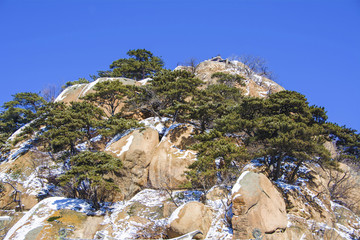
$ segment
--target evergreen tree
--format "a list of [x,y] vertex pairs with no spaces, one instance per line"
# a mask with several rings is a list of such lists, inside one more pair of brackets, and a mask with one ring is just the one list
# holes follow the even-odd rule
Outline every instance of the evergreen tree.
[[229,87],[235,87],[236,85],[245,86],[244,79],[244,78],[237,74],[231,74],[220,72],[216,72],[218,73],[215,73],[210,77],[217,80],[217,82],[225,85]]
[[338,161],[350,161],[358,165],[360,164],[360,134],[356,133],[356,130],[342,126],[332,123],[326,123],[325,127],[329,138],[328,140],[335,142],[337,148],[338,154]]
[[86,79],[84,78],[79,78],[78,80],[66,82],[66,84],[62,86],[62,89],[64,89],[70,86],[72,86],[78,84],[85,84],[90,82]]
[[97,210],[100,208],[100,202],[103,202],[111,197],[114,191],[119,191],[119,189],[110,176],[111,173],[119,172],[122,166],[120,159],[114,158],[110,155],[103,152],[96,152],[84,151],[70,158],[70,162],[71,168],[65,174],[61,175],[58,179],[61,185],[67,190],[67,194],[73,197],[89,200]]
[[108,80],[110,81],[105,81],[97,83],[94,88],[95,92],[87,94],[83,99],[95,103],[100,107],[104,108],[111,116],[114,116],[116,112],[125,101],[127,97],[131,94],[131,87],[125,85],[121,82],[116,80],[112,81]]
[[89,103],[85,102],[71,102],[70,106],[68,106],[63,103],[57,103],[53,104],[46,110],[48,111],[44,116],[44,123],[46,126],[46,130],[41,136],[41,140],[47,145],[47,149],[49,152],[56,153],[62,151],[70,151],[70,155],[75,155],[77,151],[76,150],[75,145],[81,141],[89,141],[96,133],[96,129],[101,123],[103,115],[103,111]]
[[144,78],[153,76],[157,72],[163,68],[164,64],[161,58],[154,56],[150,51],[143,49],[138,49],[134,50],[128,50],[127,55],[131,58],[125,59],[125,58],[114,61],[110,66],[111,69],[114,69],[112,75],[112,76],[117,77],[123,77],[132,78],[138,80],[144,79]]
[[201,132],[203,132],[208,128],[213,125],[214,120],[225,114],[230,113],[235,106],[241,102],[243,97],[239,89],[234,87],[230,87],[224,84],[216,84],[207,86],[204,90],[199,90],[190,102],[189,114],[186,118],[198,121]]
[[238,137],[242,144],[245,145],[254,158],[260,158],[272,171],[272,176],[275,181],[281,176],[281,170],[286,162],[294,164],[290,174],[288,173],[287,178],[289,182],[294,181],[298,170],[304,161],[309,161],[328,162],[330,158],[329,153],[323,145],[326,139],[326,134],[324,126],[324,120],[326,116],[324,109],[313,106],[310,107],[304,96],[296,92],[290,91],[283,91],[272,95],[267,99],[248,98],[243,100],[242,104],[235,108],[228,114],[218,121],[217,129],[226,133],[230,133]]
[[160,99],[163,109],[159,112],[166,115],[172,116],[174,122],[182,119],[189,111],[191,107],[189,102],[198,92],[198,88],[203,82],[199,79],[195,77],[192,73],[185,71],[175,71],[165,70],[161,72],[161,73],[154,77],[153,81],[151,83],[150,88],[156,95]]
[[100,128],[99,133],[107,137],[112,137],[116,135],[117,134],[122,133],[127,130],[132,129],[143,127],[143,124],[139,124],[135,119],[128,119],[122,118],[120,114],[115,114],[117,115],[112,116],[107,119],[103,121],[102,125]]
[[240,171],[243,164],[249,157],[244,147],[240,147],[233,138],[224,136],[221,132],[215,130],[208,133],[201,134],[196,137],[199,142],[191,147],[192,149],[197,151],[197,160],[189,166],[190,170],[186,172],[186,176],[190,183],[190,187],[201,188],[205,194],[215,183],[230,183]]
[[0,115],[0,132],[4,133],[11,134],[21,127],[38,117],[38,111],[46,102],[42,97],[35,93],[26,92],[18,93],[13,96],[13,100],[3,104],[4,111]]

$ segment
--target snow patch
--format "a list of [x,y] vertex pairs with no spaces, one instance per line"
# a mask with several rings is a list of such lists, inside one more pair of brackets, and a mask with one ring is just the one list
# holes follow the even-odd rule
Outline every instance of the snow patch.
[[137,82],[141,83],[141,85],[146,85],[148,81],[152,81],[154,79],[150,78],[147,78],[143,79]]
[[85,88],[84,86],[84,90],[83,88],[79,95],[79,97],[84,97],[88,91],[92,89],[99,81],[101,79],[98,79],[92,82],[87,84]]
[[110,148],[112,144],[118,141],[123,137],[124,137],[130,133],[135,129],[133,128],[131,129],[130,129],[120,134],[115,135],[107,144],[105,148],[106,151],[110,151]]
[[9,156],[6,160],[9,161],[13,161],[15,160],[23,154],[27,152],[27,151],[33,147],[33,145],[31,144],[33,141],[33,139],[30,139],[26,141],[22,143],[21,143],[19,147],[11,150]]
[[126,143],[122,148],[119,154],[117,154],[118,157],[122,155],[124,152],[128,151],[131,145],[134,138],[134,136],[132,135],[127,139]]
[[79,199],[72,199],[60,197],[51,197],[43,200],[38,203],[23,216],[7,233],[4,240],[14,239],[12,240],[20,240],[26,239],[28,233],[32,230],[42,226],[45,224],[45,220],[51,216],[53,212],[62,209],[68,209],[88,214],[93,213],[93,209],[91,207],[86,201]]
[[244,171],[237,180],[232,189],[231,193],[233,194],[239,191],[241,187],[240,181],[250,172],[248,171]]
[[75,89],[80,86],[84,84],[76,84],[71,86],[70,86],[63,90],[57,97],[54,101],[55,102],[59,102],[66,98],[66,97],[68,93],[69,92],[74,89]]
[[32,124],[37,120],[38,120],[38,118],[33,120],[21,127],[12,134],[8,139],[8,141],[12,141],[15,140],[16,137],[21,134],[24,130],[24,129]]
[[168,224],[172,224],[170,223],[172,222],[179,218],[179,214],[180,212],[184,207],[187,203],[185,203],[183,204],[174,211],[171,215],[168,220]]
[[149,127],[151,127],[153,129],[157,130],[159,134],[164,134],[166,130],[164,123],[170,119],[166,117],[158,118],[160,117],[150,117],[145,119],[139,122],[142,123],[146,126]]

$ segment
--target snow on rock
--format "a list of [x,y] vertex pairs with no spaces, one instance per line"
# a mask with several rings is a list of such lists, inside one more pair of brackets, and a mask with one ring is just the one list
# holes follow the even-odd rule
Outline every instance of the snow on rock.
[[37,120],[39,119],[35,119],[33,120],[21,127],[12,134],[8,139],[8,141],[12,141],[15,140],[16,137],[20,135],[24,131],[26,127],[28,127],[32,124]]
[[128,151],[131,145],[134,138],[134,137],[132,134],[127,140],[126,144],[123,146],[119,154],[117,154],[117,156],[121,156],[124,152]]
[[78,88],[79,87],[85,85],[83,84],[75,84],[73,85],[68,87],[61,92],[57,97],[54,102],[59,102],[65,99],[70,92]]
[[160,135],[161,134],[164,134],[166,130],[166,128],[164,124],[167,121],[169,121],[169,118],[165,117],[160,118],[158,117],[150,117],[145,119],[139,122],[142,123],[146,126],[150,127],[158,131]]
[[122,138],[126,136],[134,130],[133,128],[131,129],[130,129],[122,133],[115,135],[107,144],[105,148],[106,151],[111,151],[110,149],[111,143],[112,145],[115,141],[116,142]]
[[154,80],[151,78],[147,78],[143,79],[137,82],[141,83],[141,85],[146,85],[148,82]]
[[181,210],[182,209],[183,209],[186,204],[187,203],[184,203],[176,209],[171,215],[168,219],[167,222],[168,220],[168,224],[169,224],[178,218],[179,218],[179,214]]
[[226,213],[229,209],[231,212],[231,204],[230,206],[226,205],[227,199],[225,198],[213,201],[209,200],[207,201],[207,205],[211,207],[214,210],[213,219],[212,223],[205,239],[219,239],[228,240],[232,239],[233,235],[233,232],[226,220]]
[[244,171],[237,180],[232,189],[231,193],[233,194],[239,191],[241,187],[240,181],[250,172],[248,171]]
[[71,199],[60,197],[52,197],[43,200],[38,203],[21,218],[7,233],[4,240],[10,240],[8,239],[17,240],[22,240],[26,239],[28,233],[33,230],[44,225],[45,220],[51,216],[55,211],[62,209],[68,209],[73,210],[78,212],[89,213],[93,210],[89,204],[86,201],[78,199]]
[[[111,229],[112,234],[114,238],[121,239],[133,239],[137,237],[139,232],[145,227],[150,224],[154,227],[158,226],[163,227],[167,224],[166,219],[154,217],[150,209],[161,209],[164,201],[168,198],[162,191],[150,189],[144,189],[135,195],[134,197],[127,201],[119,202],[113,205],[111,213],[105,217],[104,222],[101,224],[107,226],[102,232],[106,232]],[[143,205],[143,212],[137,212],[136,216],[132,216],[131,209],[135,209],[138,204]]]
[[6,160],[9,161],[13,161],[15,160],[23,154],[27,152],[27,151],[33,147],[32,142],[33,144],[33,139],[30,139],[22,143],[17,147],[11,150],[9,155]]
[[87,84],[85,88],[82,88],[84,89],[80,92],[79,97],[84,97],[88,91],[92,89],[100,80],[100,78],[92,82]]

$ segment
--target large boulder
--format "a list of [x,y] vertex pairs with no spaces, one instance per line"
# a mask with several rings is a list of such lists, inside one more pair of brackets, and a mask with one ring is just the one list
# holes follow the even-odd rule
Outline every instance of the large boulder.
[[168,188],[177,189],[186,182],[186,179],[184,173],[189,165],[195,161],[196,153],[189,150],[184,150],[194,141],[191,134],[194,130],[193,126],[185,124],[170,127],[170,129],[162,139],[160,143],[156,147],[153,153],[149,169],[149,178],[152,186],[159,189],[164,188]]
[[125,85],[140,85],[142,84],[134,80],[126,78],[98,78],[97,80],[90,83],[81,84],[77,84],[70,86],[63,90],[55,100],[55,102],[60,102],[69,103],[73,101],[81,101],[81,98],[85,96],[89,93],[90,93],[94,92],[94,88],[97,83],[105,81],[119,81],[123,83]]
[[[97,83],[107,81],[118,81],[122,83],[124,84],[122,85],[134,85],[139,86],[143,84],[145,82],[140,81],[136,81],[132,79],[124,78],[110,78],[104,77],[106,78],[98,78],[97,80],[90,83],[81,84],[77,84],[70,86],[65,89],[59,94],[55,100],[55,102],[63,102],[69,104],[67,103],[74,102],[79,102],[83,101],[82,98],[89,94],[94,92],[94,87],[95,87]],[[124,106],[125,104],[121,101],[120,104],[118,108],[116,109],[115,113],[119,113]],[[108,115],[112,114],[104,107],[99,105],[99,107],[103,109],[107,115]],[[135,114],[132,112],[128,112],[128,114]],[[133,116],[141,119],[141,117],[137,116]]]
[[66,229],[66,237],[88,239],[93,239],[96,232],[102,227],[100,224],[104,218],[103,216],[89,216],[93,214],[85,214],[88,213],[94,213],[92,208],[85,200],[64,198],[60,197],[51,197],[43,200],[38,203],[18,220],[7,232],[4,238],[5,240],[16,239],[59,239],[61,234],[60,229]]
[[148,184],[148,170],[153,150],[159,144],[159,136],[157,131],[149,127],[148,127],[143,130],[135,130],[127,135],[113,142],[106,147],[105,151],[113,156],[121,159],[123,164],[123,168],[120,173],[120,175],[115,177],[115,180],[121,190],[121,194],[120,199],[130,198],[137,192],[139,191]]
[[172,214],[169,219],[169,223],[167,233],[170,238],[177,237],[188,233],[194,231],[199,230],[204,234],[198,234],[194,237],[197,239],[205,239],[212,222],[213,217],[212,216],[212,209],[199,202],[189,202],[176,209]]
[[263,234],[268,234],[273,233],[278,230],[284,230],[287,226],[287,218],[285,202],[281,195],[278,191],[266,176],[260,173],[245,171],[238,179],[232,190],[232,213],[233,211],[232,223],[234,232],[233,239],[248,239],[252,238],[255,230],[258,229]]

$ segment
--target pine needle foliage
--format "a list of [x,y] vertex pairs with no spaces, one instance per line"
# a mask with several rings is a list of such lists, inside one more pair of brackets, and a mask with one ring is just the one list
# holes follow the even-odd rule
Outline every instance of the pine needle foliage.
[[135,49],[133,50],[128,50],[127,54],[130,58],[125,58],[119,59],[113,62],[110,66],[111,69],[113,69],[112,76],[115,77],[124,77],[131,78],[136,80],[140,80],[148,77],[152,77],[156,73],[162,70],[164,64],[163,60],[159,57],[155,56],[149,51],[145,49]]
[[103,202],[110,198],[113,193],[120,190],[113,180],[110,176],[111,173],[119,172],[122,168],[122,164],[120,160],[111,156],[103,152],[96,152],[84,151],[70,158],[70,162],[71,168],[65,174],[61,175],[58,179],[60,183],[66,190],[71,190],[67,193],[70,197],[74,197],[89,200],[97,210],[100,208],[100,202]]

